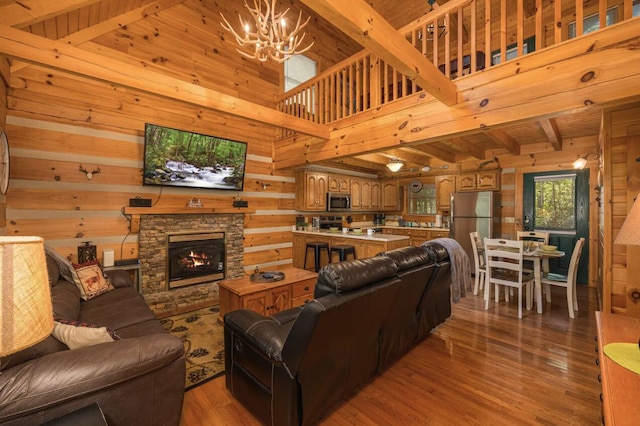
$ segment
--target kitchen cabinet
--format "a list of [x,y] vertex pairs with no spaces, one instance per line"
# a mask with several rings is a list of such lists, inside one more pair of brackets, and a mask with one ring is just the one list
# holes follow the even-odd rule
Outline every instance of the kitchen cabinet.
[[438,238],[449,238],[449,230],[447,229],[411,228],[401,227],[399,228],[385,228],[383,233],[388,233],[394,235],[401,235],[409,237],[409,244],[415,246],[419,246],[427,241]]
[[372,180],[366,178],[352,177],[350,178],[351,206],[351,211],[370,211],[372,207]]
[[450,203],[451,194],[456,191],[456,176],[452,175],[444,175],[436,177],[436,208],[438,212],[449,211],[451,202]]
[[398,180],[384,180],[380,182],[381,188],[380,190],[381,194],[380,210],[385,211],[401,211],[400,202],[400,186]]
[[328,175],[328,191],[335,193],[344,193],[348,194],[350,191],[350,177],[345,175]]
[[471,173],[458,175],[456,185],[458,191],[472,191],[495,190],[499,190],[499,171],[487,171],[483,172]]
[[298,173],[296,177],[296,209],[302,211],[326,211],[326,195],[328,191],[328,178],[327,174],[313,171],[304,171]]
[[381,211],[381,182],[377,180],[372,180],[371,183],[371,207],[370,205],[372,211]]
[[[293,256],[292,263],[295,268],[304,268],[304,254],[307,241],[312,241],[327,242],[330,247],[337,245],[350,245],[354,246],[356,257],[360,259],[374,256],[379,253],[408,245],[409,240],[390,236],[386,238],[382,235],[375,234],[375,237],[369,237],[365,234],[357,236],[351,233],[347,234],[332,234],[328,232],[300,231],[293,231]],[[311,271],[314,267],[310,250],[307,268]],[[321,259],[321,266],[327,265],[327,259],[324,253]],[[339,257],[335,253],[332,261],[337,262]]]

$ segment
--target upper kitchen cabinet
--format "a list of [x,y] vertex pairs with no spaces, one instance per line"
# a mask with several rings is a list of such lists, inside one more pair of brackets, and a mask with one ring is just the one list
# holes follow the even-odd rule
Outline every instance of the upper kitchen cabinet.
[[387,211],[401,211],[400,198],[400,186],[398,180],[384,180],[379,182],[381,186],[380,190],[381,196],[380,209],[378,210]]
[[345,175],[328,175],[328,187],[329,192],[338,193],[344,193],[348,194],[350,191],[350,177]]
[[485,172],[470,173],[458,175],[456,185],[457,191],[483,191],[485,190],[496,191],[500,189],[499,182],[499,171],[487,171]]
[[327,207],[326,202],[326,195],[328,191],[328,178],[327,174],[313,171],[303,171],[296,174],[296,209],[302,211],[326,211]]
[[372,207],[372,180],[367,178],[351,177],[350,180],[351,206],[351,211],[370,211]]
[[449,211],[451,202],[450,203],[451,194],[456,191],[456,176],[452,175],[445,175],[441,176],[436,176],[436,207],[438,212],[445,211]]

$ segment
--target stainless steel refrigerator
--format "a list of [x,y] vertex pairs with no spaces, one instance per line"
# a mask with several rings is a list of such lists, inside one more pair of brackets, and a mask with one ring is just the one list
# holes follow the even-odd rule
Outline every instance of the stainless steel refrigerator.
[[491,191],[484,191],[482,192],[456,192],[451,195],[451,215],[450,236],[458,242],[464,249],[467,253],[471,262],[473,262],[473,254],[470,237],[470,232],[478,231],[481,239],[496,237],[494,230],[498,221],[499,223],[500,203],[499,193],[495,193]]

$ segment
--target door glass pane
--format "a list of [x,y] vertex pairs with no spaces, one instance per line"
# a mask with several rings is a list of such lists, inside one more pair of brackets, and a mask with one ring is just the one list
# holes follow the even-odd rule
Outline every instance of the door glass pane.
[[534,227],[536,230],[540,229],[562,231],[575,231],[576,227],[575,188],[575,174],[551,176],[534,177],[534,193],[535,197],[534,214]]

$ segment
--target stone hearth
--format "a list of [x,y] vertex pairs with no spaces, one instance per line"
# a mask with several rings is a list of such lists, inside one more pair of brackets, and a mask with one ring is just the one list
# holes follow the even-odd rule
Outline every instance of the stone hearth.
[[225,247],[226,255],[226,279],[240,277],[245,273],[242,266],[243,258],[243,232],[244,214],[142,214],[140,221],[139,239],[140,279],[140,290],[147,302],[156,313],[167,311],[185,310],[191,306],[201,306],[207,303],[214,304],[219,302],[217,282],[202,283],[179,288],[169,289],[167,282],[167,234],[179,232],[224,232],[226,237]]

